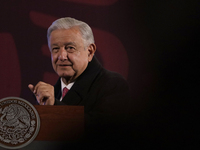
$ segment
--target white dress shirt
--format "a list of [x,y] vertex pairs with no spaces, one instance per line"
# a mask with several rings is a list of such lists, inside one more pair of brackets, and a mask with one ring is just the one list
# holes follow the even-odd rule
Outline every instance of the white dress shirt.
[[[63,89],[65,86],[68,90],[70,90],[74,83],[74,82],[70,83],[67,85],[62,81],[62,78],[60,80],[61,80],[61,93],[63,93]],[[62,101],[62,96],[61,96],[60,101]],[[63,95],[61,94],[61,95]]]

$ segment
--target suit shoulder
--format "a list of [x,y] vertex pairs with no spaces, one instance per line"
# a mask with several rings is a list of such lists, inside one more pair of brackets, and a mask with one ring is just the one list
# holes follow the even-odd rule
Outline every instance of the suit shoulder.
[[97,78],[98,82],[97,80],[98,84],[98,87],[101,88],[101,85],[104,90],[109,91],[112,89],[118,89],[118,88],[122,90],[126,90],[125,91],[129,90],[129,86],[126,80],[123,76],[118,73],[114,72],[104,69],[103,70],[99,75],[98,80]]
[[116,72],[111,71],[104,69],[103,71],[102,78],[103,76],[104,80],[111,81],[109,80],[116,81],[119,83],[119,82],[123,82],[127,83],[126,79],[120,74]]

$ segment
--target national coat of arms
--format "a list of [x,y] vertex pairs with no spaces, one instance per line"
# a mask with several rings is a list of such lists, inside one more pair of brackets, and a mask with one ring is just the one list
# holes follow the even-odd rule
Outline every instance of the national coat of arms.
[[37,135],[39,131],[40,125],[40,121],[39,116],[34,106],[27,101],[23,99],[15,97],[6,97],[8,98],[1,99],[0,102],[0,146],[4,147],[5,148],[16,149],[21,148],[29,144],[34,140]]

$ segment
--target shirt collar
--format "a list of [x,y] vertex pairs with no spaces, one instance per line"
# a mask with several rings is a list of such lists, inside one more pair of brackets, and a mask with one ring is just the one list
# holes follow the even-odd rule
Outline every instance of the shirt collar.
[[60,78],[61,82],[61,90],[65,87],[69,90],[70,90],[74,83],[75,82],[69,83],[67,86],[62,80],[62,78]]

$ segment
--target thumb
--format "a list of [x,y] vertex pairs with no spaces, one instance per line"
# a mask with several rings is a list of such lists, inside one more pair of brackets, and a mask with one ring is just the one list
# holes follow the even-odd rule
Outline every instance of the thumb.
[[30,90],[34,93],[34,85],[30,84],[28,86]]

